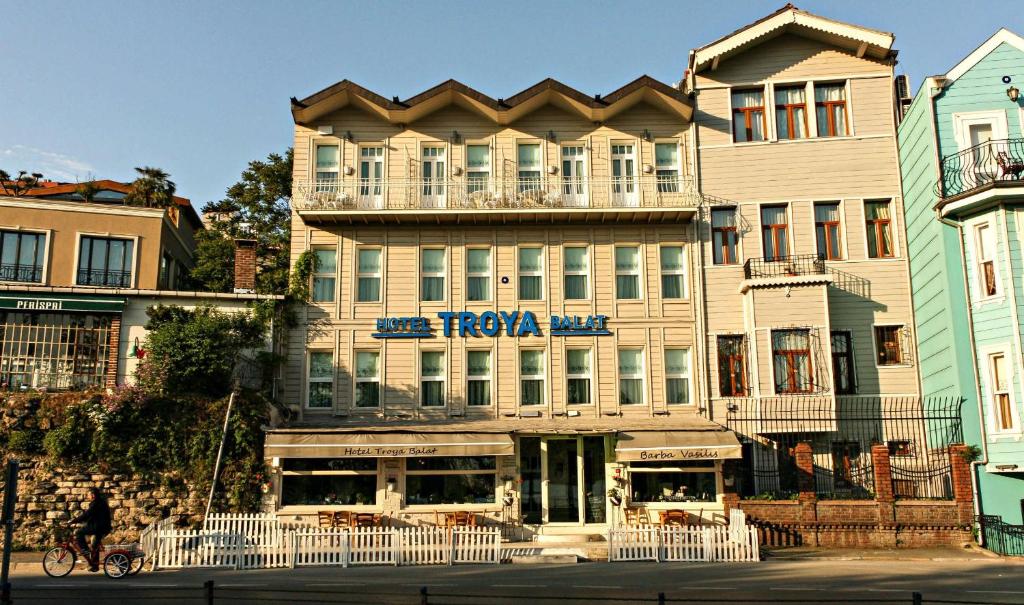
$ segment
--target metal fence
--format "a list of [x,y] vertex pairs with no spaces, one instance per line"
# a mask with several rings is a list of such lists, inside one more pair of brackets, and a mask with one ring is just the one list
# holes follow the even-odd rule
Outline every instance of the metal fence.
[[936,191],[940,198],[950,198],[989,186],[1008,185],[1018,184],[1024,173],[1024,138],[989,140],[941,159],[941,177],[936,186]]
[[744,264],[744,274],[746,279],[773,277],[816,275],[822,275],[826,273],[825,261],[820,255],[791,255],[771,258],[750,258]]
[[1024,525],[1014,525],[1005,523],[1000,516],[983,515],[978,517],[978,521],[985,547],[998,554],[1010,556],[1024,556]]

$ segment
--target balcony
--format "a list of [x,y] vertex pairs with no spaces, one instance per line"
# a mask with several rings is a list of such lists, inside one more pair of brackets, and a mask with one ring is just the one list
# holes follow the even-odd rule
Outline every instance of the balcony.
[[77,273],[77,284],[85,286],[96,286],[116,288],[129,288],[131,285],[131,271],[126,271],[108,270],[100,269],[80,268]]
[[695,212],[701,200],[691,176],[675,177],[640,176],[605,179],[545,177],[529,179],[501,179],[475,178],[471,176],[458,179],[345,179],[325,181],[295,181],[292,206],[304,220],[331,223],[390,223],[495,224],[545,222],[668,222],[689,219]]
[[942,158],[940,179],[936,184],[936,194],[943,200],[943,204],[972,194],[999,187],[1024,187],[1024,138],[991,140]]
[[755,279],[820,275],[826,275],[825,260],[816,255],[795,255],[791,256],[768,258],[753,258],[746,261],[744,265],[744,279]]
[[17,264],[0,264],[0,282],[41,283],[42,279],[43,271],[41,266]]

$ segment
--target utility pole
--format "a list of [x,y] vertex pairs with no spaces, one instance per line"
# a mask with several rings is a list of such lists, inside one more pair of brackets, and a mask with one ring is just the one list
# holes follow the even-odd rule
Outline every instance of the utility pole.
[[14,511],[16,499],[19,464],[17,460],[10,460],[7,465],[7,469],[3,503],[2,520],[4,527],[4,540],[2,558],[2,568],[0,568],[0,604],[11,605],[11,589],[9,578],[10,559],[12,546],[14,523]]
[[224,421],[222,436],[219,447],[212,479],[211,484],[210,491],[204,517],[204,523],[209,516],[220,470],[231,413],[237,390],[237,388],[231,391],[229,399]]

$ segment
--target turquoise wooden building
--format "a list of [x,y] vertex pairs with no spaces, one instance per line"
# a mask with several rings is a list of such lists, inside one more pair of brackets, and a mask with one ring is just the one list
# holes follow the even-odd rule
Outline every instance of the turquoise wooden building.
[[962,416],[965,441],[981,451],[974,467],[980,513],[1001,516],[1005,523],[1021,524],[1024,507],[1024,401],[1022,353],[1024,314],[1024,135],[1024,96],[1017,90],[1024,87],[1024,38],[1003,28],[947,73],[926,79],[906,113],[898,131],[923,396],[963,396]]

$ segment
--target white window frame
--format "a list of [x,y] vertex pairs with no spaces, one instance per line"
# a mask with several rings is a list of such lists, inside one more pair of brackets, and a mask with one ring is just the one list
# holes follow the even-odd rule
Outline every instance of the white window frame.
[[[573,346],[565,348],[565,368],[566,390],[566,405],[579,406],[594,405],[594,400],[593,360],[594,359],[592,347],[578,346]],[[589,401],[586,403],[573,403],[568,401],[568,384],[570,379],[586,379],[588,382],[588,397]],[[569,351],[584,351],[587,356],[587,374],[575,374],[570,372],[569,363]]]
[[[646,385],[646,370],[645,349],[641,346],[619,346],[616,350],[616,369],[617,405],[628,407],[640,407],[646,404],[648,399]],[[630,403],[626,404],[621,402],[621,382],[624,380],[639,380],[641,387],[641,401],[634,403]],[[623,374],[621,364],[621,353],[624,351],[640,351],[640,367],[638,372],[634,374]]]
[[[683,189],[682,178],[682,172],[683,148],[678,139],[666,139],[658,140],[656,139],[653,144],[655,185],[659,193],[682,193]],[[672,145],[676,147],[676,162],[673,164],[658,164],[657,149],[658,145]],[[659,182],[659,171],[666,171],[671,170],[675,171],[675,183],[676,191],[667,191],[663,192],[659,189],[666,183]]]
[[[1015,378],[1015,356],[1011,355],[1011,347],[1006,344],[987,347],[982,351],[985,361],[985,369],[984,384],[986,392],[986,406],[988,413],[988,426],[992,435],[1013,435],[1021,433],[1021,424],[1017,407],[1014,384]],[[1001,420],[996,398],[997,394],[1004,393],[995,391],[995,367],[992,360],[996,357],[1003,357],[1007,375],[1006,380],[1009,388],[1005,393],[1009,395],[1009,402],[1013,426],[1009,429],[1001,427]]]
[[[592,287],[590,276],[591,258],[590,246],[586,244],[565,244],[563,247],[562,261],[563,281],[562,287],[564,298],[567,291],[565,278],[569,276],[584,276],[586,291],[584,298],[565,299],[568,300],[590,300]],[[567,255],[565,251],[571,248],[584,250],[585,267],[582,271],[578,270],[570,270],[566,268],[566,263]]]
[[[330,349],[309,349],[306,353],[306,386],[304,396],[304,409],[311,411],[329,411],[335,408],[336,404],[336,388],[334,384],[336,372],[332,372],[331,377],[320,377],[314,378],[310,376],[312,365],[311,361],[314,354],[325,354],[330,355],[332,367],[336,367],[334,351]],[[331,383],[331,405],[326,407],[314,407],[310,406],[310,386],[315,383],[317,384],[324,383]]]
[[[495,401],[494,392],[494,383],[492,378],[493,372],[493,365],[494,355],[491,349],[468,349],[466,355],[466,364],[467,392],[466,403],[467,407],[477,409],[492,407]],[[468,383],[476,381],[477,382],[484,381],[488,382],[489,404],[476,404],[470,403],[468,395],[469,392]],[[489,359],[488,364],[488,373],[485,375],[475,375],[470,372],[469,360],[471,353],[486,353]]]
[[[362,349],[357,349],[353,351],[353,377],[352,408],[358,410],[372,410],[381,408],[384,393],[381,380],[382,368],[381,360],[382,355],[380,350]],[[358,399],[356,395],[358,389],[358,385],[364,383],[377,383],[378,387],[378,400],[376,406],[358,406]],[[377,372],[375,376],[371,377],[362,377],[358,376],[358,358],[361,353],[373,354],[377,355]]]
[[[664,348],[663,355],[663,359],[665,363],[665,399],[666,405],[673,406],[690,406],[694,405],[693,383],[692,370],[692,356],[691,347],[668,346]],[[668,401],[668,381],[671,379],[686,379],[687,383],[687,403],[673,403]],[[670,373],[667,365],[668,351],[680,350],[684,352],[684,356],[686,360],[687,373]]]
[[[442,246],[424,246],[420,249],[419,268],[419,302],[428,304],[445,302],[448,298],[447,285],[447,273],[448,261],[446,248]],[[441,251],[442,261],[443,265],[441,272],[428,272],[423,270],[423,261],[426,250],[437,250]],[[424,297],[424,278],[441,278],[442,282],[442,297],[438,300],[426,300]]]
[[[683,301],[688,299],[688,277],[687,273],[688,259],[687,248],[685,244],[681,243],[663,243],[658,245],[658,255],[659,277],[658,283],[660,298],[665,301]],[[662,264],[661,252],[663,248],[679,248],[681,253],[681,263],[679,270],[665,270]],[[681,296],[676,298],[666,298],[663,289],[663,276],[677,276],[682,277]]]
[[[419,375],[419,384],[420,388],[419,407],[426,409],[443,409],[447,407],[448,401],[445,385],[448,364],[444,350],[432,349],[423,349],[419,351],[419,360],[417,371]],[[442,405],[425,405],[423,401],[423,387],[426,382],[441,382]],[[439,374],[435,375],[427,375],[423,373],[423,356],[426,354],[437,354],[441,356],[442,363],[442,367]]]
[[[319,251],[333,251],[335,254],[335,273],[321,272],[319,269],[310,276],[310,301],[314,304],[319,304],[330,305],[335,303],[337,299],[338,278],[337,273],[337,258],[338,254],[336,246],[321,245],[311,246],[311,251],[314,255]],[[317,279],[333,279],[335,283],[331,293],[331,299],[322,301],[313,301],[313,295],[316,290],[315,285]]]
[[[340,140],[321,139],[314,141],[313,160],[311,163],[312,173],[312,178],[315,183],[323,182],[328,183],[336,182],[340,180],[342,159],[342,146]],[[318,150],[322,147],[334,147],[337,151],[336,163],[333,171],[329,170],[320,171],[318,165]],[[319,175],[321,172],[325,173],[333,173],[335,177],[321,179]]]
[[[476,193],[469,191],[470,185],[473,181],[471,176],[480,173],[484,173],[488,175],[487,179],[484,181],[483,188],[478,191],[488,192],[493,190],[491,184],[494,180],[493,161],[493,150],[489,142],[466,142],[464,149],[465,167],[467,194]],[[487,166],[469,166],[469,147],[483,147],[487,149]]]
[[[385,295],[382,275],[384,262],[384,255],[383,248],[379,246],[357,246],[354,260],[356,277],[355,284],[355,292],[353,298],[356,304],[380,304],[383,300]],[[369,250],[377,250],[379,257],[379,268],[377,272],[367,273],[360,272],[359,267],[359,259],[361,252]],[[359,281],[364,278],[376,278],[378,282],[378,296],[377,300],[359,300]]]
[[[997,222],[986,217],[966,223],[970,235],[968,243],[974,274],[972,281],[976,302],[981,303],[996,301],[1005,298],[1001,279],[998,252],[999,247]],[[996,292],[990,296],[985,292],[984,273],[984,262],[992,262]],[[982,241],[982,229],[987,229],[990,237],[987,243]],[[987,258],[982,258],[981,249],[987,249]]]
[[984,111],[962,112],[953,113],[951,117],[955,139],[957,143],[959,152],[971,148],[970,135],[970,126],[981,124],[989,124],[992,128],[992,140],[1003,140],[1008,138],[1008,128],[1006,112],[1002,110],[986,110]]
[[101,285],[78,284],[78,274],[81,260],[80,256],[82,249],[82,240],[86,237],[95,238],[129,240],[133,242],[133,256],[131,266],[131,272],[130,281],[128,288],[137,288],[138,270],[140,261],[139,236],[135,235],[126,235],[110,233],[82,232],[76,232],[74,262],[71,268],[72,273],[70,283],[76,287],[93,288],[109,288],[113,286]]
[[[634,244],[614,244],[612,259],[615,277],[615,301],[642,301],[644,298],[644,284],[642,278],[644,274],[644,250],[641,244],[638,243]],[[635,272],[620,270],[616,259],[616,253],[619,248],[635,248],[637,252],[638,265]],[[635,276],[637,280],[637,298],[624,298],[620,297],[618,289],[618,277],[621,276]]]
[[[534,302],[546,300],[546,286],[545,270],[547,263],[545,246],[541,245],[521,245],[517,246],[516,267],[516,300],[521,301]],[[521,298],[520,277],[540,277],[540,299],[525,299]],[[520,260],[521,252],[524,249],[539,249],[541,252],[540,256],[541,264],[540,270],[523,271]]]
[[[482,246],[472,245],[466,247],[466,294],[465,298],[467,302],[474,303],[489,302],[494,300],[494,290],[493,269],[494,255],[492,246]],[[484,273],[478,271],[474,272],[469,269],[469,252],[472,250],[486,250],[488,254],[488,260],[487,271]],[[487,278],[488,287],[485,298],[481,300],[470,300],[468,296],[469,288],[469,280],[472,278]]]
[[[546,369],[547,359],[545,349],[527,348],[523,348],[518,350],[517,361],[517,370],[519,386],[517,390],[517,398],[520,407],[527,407],[531,409],[546,405],[547,401]],[[535,404],[524,404],[522,401],[522,384],[523,380],[540,381],[541,385],[541,401]],[[541,360],[541,374],[522,374],[522,356],[524,352],[532,352],[539,352]]]
[[[541,183],[544,177],[544,159],[545,145],[540,141],[516,141],[516,174],[517,184],[516,191],[521,192],[541,188]],[[519,149],[524,146],[534,146],[538,147],[539,155],[539,162],[534,169],[532,167],[524,169],[523,165],[519,163]],[[537,173],[536,177],[524,177],[523,172]],[[527,186],[529,182],[531,186]]]

